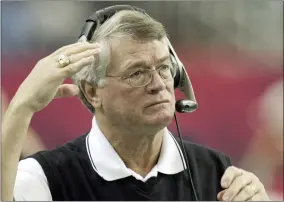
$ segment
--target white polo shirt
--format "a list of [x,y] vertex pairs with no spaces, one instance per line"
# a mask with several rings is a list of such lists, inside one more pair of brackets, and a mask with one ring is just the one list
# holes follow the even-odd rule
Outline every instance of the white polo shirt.
[[[130,176],[134,176],[135,178],[144,182],[150,178],[158,176],[158,172],[169,175],[178,173],[184,170],[184,166],[182,160],[183,159],[181,151],[176,141],[165,127],[161,152],[158,162],[148,174],[144,178],[127,167],[100,130],[94,117],[93,119],[91,132],[86,136],[86,146],[90,160],[94,169],[101,177],[107,181],[111,181],[116,180]],[[28,158],[19,162],[15,185],[14,188],[14,197],[16,201],[52,201],[52,198],[47,179],[41,166],[34,158]]]

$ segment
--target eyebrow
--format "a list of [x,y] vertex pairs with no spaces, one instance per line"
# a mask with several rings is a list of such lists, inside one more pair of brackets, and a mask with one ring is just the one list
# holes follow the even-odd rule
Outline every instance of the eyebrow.
[[[149,64],[144,60],[137,60],[133,62],[129,61],[128,63],[128,60],[124,66],[126,67],[126,70],[128,70],[136,68],[139,66],[148,66]],[[165,56],[157,60],[158,65],[159,64],[165,61],[171,57],[168,55]]]

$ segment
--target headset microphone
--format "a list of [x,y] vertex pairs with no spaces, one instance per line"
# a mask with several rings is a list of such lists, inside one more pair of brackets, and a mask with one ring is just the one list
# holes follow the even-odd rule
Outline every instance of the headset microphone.
[[189,100],[180,100],[176,101],[175,107],[177,112],[184,113],[188,113],[193,112],[196,108],[196,102]]

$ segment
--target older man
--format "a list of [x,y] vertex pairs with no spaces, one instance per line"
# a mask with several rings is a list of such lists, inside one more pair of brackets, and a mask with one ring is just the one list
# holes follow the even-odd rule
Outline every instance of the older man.
[[[175,103],[173,71],[173,66],[170,56],[166,33],[162,25],[147,15],[137,11],[122,10],[116,13],[99,27],[92,37],[91,43],[85,42],[72,44],[61,48],[38,62],[30,74],[19,88],[10,105],[4,117],[3,124],[3,146],[2,165],[3,187],[2,192],[4,200],[89,200],[235,200],[268,200],[264,187],[255,175],[232,166],[228,157],[220,153],[204,147],[184,141],[186,154],[182,153],[178,142],[167,129],[175,113]],[[27,130],[34,113],[43,109],[56,97],[72,96],[79,94],[83,102],[95,116],[90,132],[69,143],[51,151],[40,152],[18,163],[19,156],[25,139]],[[184,164],[185,154],[188,158],[192,176],[186,176],[184,170],[188,168]],[[62,85],[63,81],[71,75],[76,85]]]

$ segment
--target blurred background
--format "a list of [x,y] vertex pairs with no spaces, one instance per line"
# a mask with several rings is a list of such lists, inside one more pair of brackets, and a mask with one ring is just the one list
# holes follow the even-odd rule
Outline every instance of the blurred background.
[[[235,165],[253,172],[259,177],[274,200],[283,200],[283,5],[282,1],[271,1],[239,0],[237,1],[205,1],[145,2],[139,1],[129,2],[109,1],[105,2],[67,1],[2,1],[1,46],[2,58],[1,62],[2,70],[1,82],[2,100],[2,110],[4,110],[21,83],[27,76],[38,60],[46,56],[62,46],[75,42],[87,17],[97,10],[104,7],[117,4],[130,4],[144,9],[153,17],[164,24],[167,30],[171,41],[177,53],[187,70],[194,88],[199,107],[197,111],[191,114],[178,114],[182,135],[186,139],[213,148],[231,156],[232,160]],[[77,98],[56,99],[46,108],[35,115],[32,121],[32,127],[23,152],[23,157],[42,149],[51,149],[83,134],[90,129],[92,116]],[[175,125],[171,124],[170,129],[176,133]],[[177,98],[182,98],[181,94],[177,91]]]

